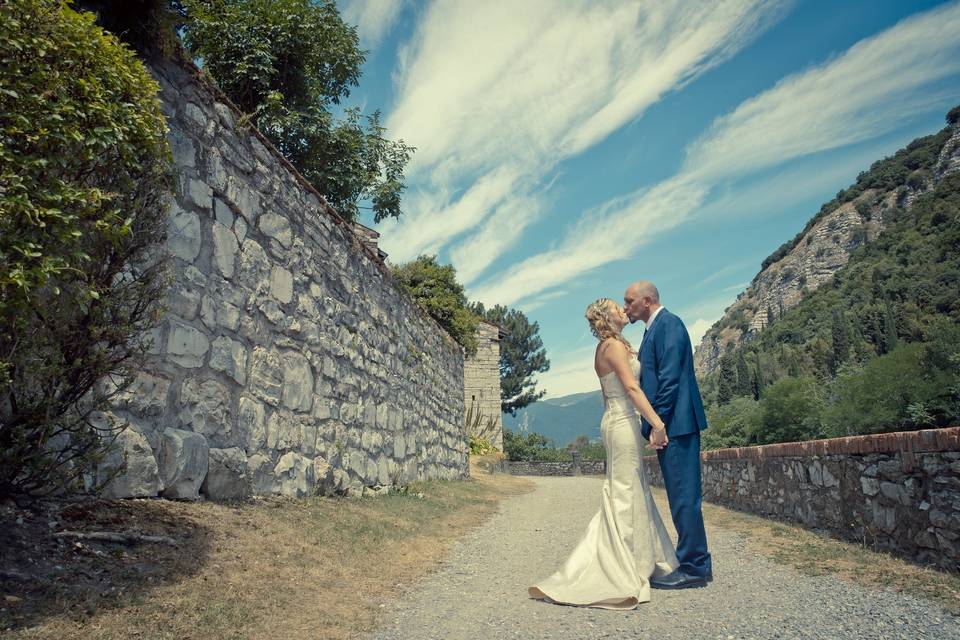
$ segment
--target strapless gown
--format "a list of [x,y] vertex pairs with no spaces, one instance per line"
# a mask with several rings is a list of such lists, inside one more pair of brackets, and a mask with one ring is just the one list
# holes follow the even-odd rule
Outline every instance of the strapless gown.
[[[561,604],[612,609],[631,609],[650,600],[649,577],[666,575],[679,566],[672,543],[652,497],[645,472],[642,455],[644,440],[641,434],[639,417],[616,374],[611,373],[599,378],[606,406],[601,422],[601,434],[607,455],[606,476],[602,486],[600,509],[590,522],[585,533],[561,568],[550,577],[529,588],[531,597]],[[639,362],[631,360],[636,375]]]

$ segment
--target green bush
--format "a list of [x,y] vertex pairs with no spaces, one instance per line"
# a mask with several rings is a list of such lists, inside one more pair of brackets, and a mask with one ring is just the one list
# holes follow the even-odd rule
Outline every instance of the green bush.
[[748,446],[752,443],[752,438],[760,431],[761,425],[760,403],[752,398],[744,397],[735,397],[724,405],[713,407],[709,410],[707,423],[710,427],[702,433],[702,448],[707,449],[713,449]]
[[[91,413],[107,407],[112,396],[125,388],[132,362],[144,349],[138,336],[158,320],[157,301],[162,297],[164,264],[158,249],[164,239],[166,200],[171,181],[170,154],[155,84],[135,55],[95,25],[92,14],[78,13],[55,0],[22,0],[0,4],[0,311],[0,494],[34,494],[58,488],[72,489],[110,441],[91,422]],[[112,379],[109,385],[96,384],[107,376]]]
[[579,435],[574,441],[565,447],[565,451],[571,453],[574,451],[578,451],[582,460],[606,460],[606,450],[604,444],[598,441],[591,442],[587,435]]
[[861,370],[838,376],[832,386],[832,401],[824,411],[825,431],[831,437],[943,426],[949,426],[960,417],[960,341],[939,340],[928,344],[917,343],[900,346],[889,353],[871,360]]
[[759,429],[751,439],[759,444],[801,441],[821,437],[822,430],[820,426],[823,394],[819,382],[813,377],[807,376],[799,378],[785,377],[774,383],[766,389],[760,402]]
[[456,279],[456,270],[450,265],[440,265],[434,256],[421,255],[413,261],[392,267],[393,274],[402,288],[463,347],[467,355],[475,355],[477,347],[476,333],[480,318],[469,309],[463,287]]
[[569,452],[556,449],[551,442],[543,435],[535,432],[531,432],[525,435],[521,433],[515,433],[509,429],[503,428],[503,436],[504,452],[510,461],[560,461],[572,459]]
[[471,434],[469,437],[469,453],[472,455],[485,455],[499,451],[488,439]]

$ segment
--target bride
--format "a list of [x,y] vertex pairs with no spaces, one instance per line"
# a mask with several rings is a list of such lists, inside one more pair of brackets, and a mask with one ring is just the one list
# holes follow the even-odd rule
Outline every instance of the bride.
[[599,339],[594,364],[605,402],[605,410],[601,422],[601,433],[607,456],[606,475],[603,485],[600,509],[590,522],[584,535],[562,567],[550,577],[528,589],[532,597],[554,603],[612,609],[631,609],[650,600],[650,577],[668,575],[679,565],[671,542],[652,497],[644,470],[641,454],[643,445],[637,411],[654,427],[649,441],[655,450],[667,446],[668,439],[662,422],[637,384],[639,364],[629,343],[620,333],[629,320],[623,309],[611,299],[601,298],[587,308],[586,314],[592,333]]

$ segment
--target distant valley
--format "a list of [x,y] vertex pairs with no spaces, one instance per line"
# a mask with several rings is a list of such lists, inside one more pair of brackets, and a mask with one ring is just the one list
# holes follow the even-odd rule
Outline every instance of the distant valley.
[[518,411],[516,417],[503,413],[503,426],[515,432],[522,428],[529,432],[537,432],[552,440],[557,447],[562,447],[571,442],[581,435],[586,435],[592,440],[600,440],[600,422],[603,412],[603,402],[601,394],[598,390],[590,392],[580,393],[536,402]]

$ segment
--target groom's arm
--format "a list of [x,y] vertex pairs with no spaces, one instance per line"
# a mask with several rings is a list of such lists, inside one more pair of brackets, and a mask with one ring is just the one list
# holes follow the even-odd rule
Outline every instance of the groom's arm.
[[653,408],[668,427],[671,422],[679,391],[683,350],[686,346],[685,330],[679,319],[671,316],[662,318],[665,323],[661,337],[656,346],[657,361],[659,366],[658,386],[655,398],[650,398]]

